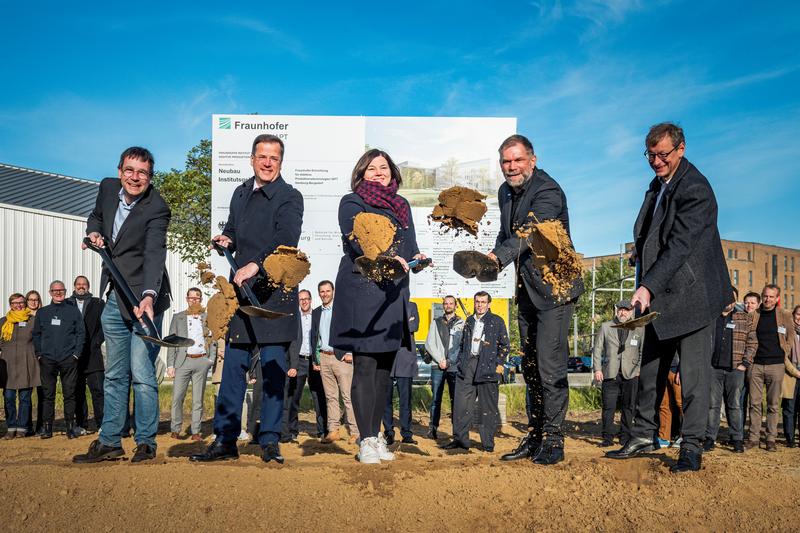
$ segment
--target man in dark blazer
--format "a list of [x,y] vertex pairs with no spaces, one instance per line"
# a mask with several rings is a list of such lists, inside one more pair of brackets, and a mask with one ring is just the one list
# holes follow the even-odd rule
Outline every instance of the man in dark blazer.
[[634,227],[634,258],[637,268],[638,287],[630,302],[643,313],[648,310],[660,313],[660,317],[646,326],[635,420],[631,439],[619,450],[608,452],[607,456],[622,459],[635,456],[654,449],[653,436],[658,427],[655,420],[665,387],[671,361],[677,352],[683,401],[682,439],[679,461],[670,468],[674,472],[700,470],[702,449],[709,408],[714,325],[716,318],[731,300],[730,281],[717,226],[717,203],[709,181],[684,157],[685,140],[682,128],[670,122],[652,126],[647,136],[645,156],[656,175],[651,182]]
[[241,429],[241,414],[246,388],[246,376],[253,352],[260,355],[262,378],[262,400],[258,440],[263,450],[262,460],[284,463],[279,448],[283,410],[284,387],[287,373],[287,350],[298,335],[298,288],[270,287],[263,269],[263,261],[281,245],[296,247],[300,238],[303,213],[303,199],[301,193],[285,182],[280,173],[284,152],[283,142],[278,136],[264,134],[256,137],[252,145],[250,161],[255,175],[235,189],[231,199],[228,219],[221,235],[213,237],[214,241],[233,251],[239,268],[231,277],[236,288],[255,278],[254,289],[263,307],[274,311],[285,312],[287,316],[273,320],[251,317],[240,311],[231,319],[226,344],[225,361],[214,420],[215,440],[204,453],[191,456],[190,460],[203,462],[238,458],[236,441]]
[[[416,352],[416,344],[412,342],[413,350],[402,347],[397,352],[390,375],[392,379],[389,384],[389,390],[383,417],[384,434],[387,444],[392,445],[395,440],[393,421],[393,393],[396,385],[399,399],[399,419],[401,431],[402,442],[408,444],[419,444],[414,438],[411,428],[412,419],[411,404],[413,380],[418,375],[418,368]],[[419,316],[417,304],[409,301],[407,313],[410,331],[412,336],[419,330]]]
[[99,298],[95,297],[89,292],[90,284],[86,276],[79,275],[75,279],[73,285],[73,294],[69,299],[81,311],[85,327],[85,339],[81,356],[78,362],[76,388],[75,426],[72,432],[77,436],[85,435],[88,428],[88,407],[86,399],[86,387],[88,386],[92,401],[93,414],[97,429],[101,427],[103,418],[104,400],[103,384],[104,380],[104,366],[101,346],[104,340],[104,335],[102,330],[101,317],[104,307],[104,302]]
[[503,318],[490,312],[491,296],[482,290],[474,295],[474,313],[467,320],[464,326],[458,360],[458,371],[456,381],[453,420],[453,440],[441,448],[446,449],[470,449],[469,430],[474,418],[474,412],[477,398],[477,407],[480,413],[480,421],[479,432],[482,446],[485,452],[494,452],[494,436],[500,421],[498,405],[500,376],[508,356],[510,345],[506,326]]
[[124,456],[120,438],[128,407],[129,387],[133,383],[137,448],[131,463],[154,459],[156,454],[156,434],[159,416],[158,388],[155,367],[159,347],[145,342],[132,331],[141,327],[137,320],[146,313],[160,330],[163,312],[170,307],[170,286],[165,265],[166,257],[166,234],[171,216],[171,211],[151,182],[155,160],[149,150],[139,147],[130,147],[121,154],[118,167],[118,177],[104,179],[100,185],[95,206],[87,221],[87,236],[95,246],[108,245],[110,256],[140,302],[130,302],[115,288],[107,269],[102,270],[100,292],[108,295],[101,318],[106,344],[107,358],[104,387],[104,419],[98,439],[91,444],[87,454],[75,456],[74,462],[95,462]]
[[532,252],[526,241],[516,233],[518,229],[526,227],[537,221],[559,220],[568,234],[570,229],[566,196],[556,181],[543,170],[536,167],[536,158],[531,141],[521,135],[512,135],[503,142],[499,149],[501,168],[506,181],[500,187],[498,196],[501,213],[501,226],[494,249],[488,256],[497,261],[501,269],[513,263],[517,272],[517,285],[516,296],[520,337],[523,344],[523,370],[531,406],[528,425],[531,429],[514,451],[503,456],[503,460],[531,458],[538,464],[554,464],[564,459],[564,438],[563,427],[568,405],[567,363],[569,354],[568,335],[576,299],[584,290],[582,278],[578,276],[565,297],[558,299],[554,298],[551,285],[544,282],[541,271],[534,265]]

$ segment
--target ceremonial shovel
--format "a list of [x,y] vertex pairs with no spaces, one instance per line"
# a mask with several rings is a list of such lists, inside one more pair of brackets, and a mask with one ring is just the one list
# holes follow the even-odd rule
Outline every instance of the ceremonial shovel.
[[645,326],[660,316],[660,313],[656,312],[651,312],[646,314],[619,324],[612,324],[611,327],[616,328],[630,330],[636,329],[636,328],[641,326]]
[[[358,257],[355,261],[356,267],[362,275],[371,279],[389,279],[395,281],[403,278],[407,274],[400,261],[392,257],[380,255],[374,260],[371,260],[365,256]],[[407,263],[409,270],[414,269],[417,273],[432,263],[432,258],[430,258],[412,260]]]
[[[268,310],[261,307],[261,305],[250,287],[244,282],[240,287],[246,298],[251,305],[240,306],[239,309],[246,314],[253,317],[271,319],[276,319],[285,317],[291,315],[288,313]],[[212,241],[212,246],[220,255],[224,255],[234,275],[239,268],[236,262],[228,248],[221,245],[217,241]]]
[[[135,334],[139,336],[144,340],[156,346],[171,348],[189,347],[194,345],[194,340],[188,338],[175,335],[171,335],[161,338],[155,325],[148,315],[144,313],[139,320],[144,332],[134,331]],[[88,237],[83,240],[86,247],[96,252],[100,255],[102,261],[114,280],[114,287],[122,292],[122,295],[132,304],[138,306],[139,300],[134,294],[132,290],[113,261],[106,247],[99,247],[93,244]],[[131,316],[134,316],[131,308]]]

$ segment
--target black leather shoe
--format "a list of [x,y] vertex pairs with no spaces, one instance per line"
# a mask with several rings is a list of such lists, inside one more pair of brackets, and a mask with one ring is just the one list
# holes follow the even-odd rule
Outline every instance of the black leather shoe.
[[564,461],[564,454],[563,443],[552,443],[544,440],[538,451],[532,460],[535,464],[546,465],[552,465]]
[[194,462],[209,462],[233,459],[238,459],[239,456],[237,447],[235,442],[229,443],[224,443],[220,441],[215,441],[210,444],[204,453],[191,455],[189,459]]
[[41,439],[49,439],[53,437],[52,423],[44,423],[41,435],[40,436]]
[[702,447],[704,452],[708,452],[712,451],[715,447],[715,441],[708,437],[704,440]]
[[612,438],[605,438],[600,442],[600,447],[605,448],[614,446],[614,442]]
[[425,436],[427,439],[436,440],[438,439],[438,436],[437,429],[433,428],[430,428],[426,434]]
[[279,445],[276,443],[269,443],[264,447],[262,455],[262,460],[267,463],[274,460],[279,464],[284,464],[284,458],[280,452]]
[[744,453],[745,450],[743,441],[739,440],[740,441],[733,440],[735,441],[731,441],[732,448],[734,453]]
[[614,459],[625,459],[637,456],[654,450],[654,445],[652,439],[641,437],[631,437],[624,447],[618,450],[613,450],[606,453],[606,457]]
[[409,437],[403,437],[401,441],[401,443],[406,444],[418,445],[418,441],[413,438],[412,436],[407,436]]
[[796,446],[795,440],[787,439],[786,444],[787,448],[795,448]]
[[94,440],[90,445],[86,454],[75,455],[72,460],[74,463],[81,464],[94,463],[109,460],[114,460],[124,455],[124,451],[122,447],[115,447],[107,446],[101,443],[100,440]]
[[536,439],[529,431],[521,440],[518,446],[512,451],[501,456],[499,460],[506,461],[510,461],[533,457],[536,453],[541,444],[541,439]]
[[701,469],[702,457],[702,452],[689,450],[685,448],[681,448],[677,463],[670,468],[671,473],[679,473],[691,471],[698,471]]
[[459,441],[455,439],[443,445],[439,446],[440,449],[447,450],[456,450],[458,449],[467,450],[470,448]]
[[494,451],[494,446],[483,446],[483,451],[487,453],[493,453]]
[[286,436],[282,436],[279,441],[281,443],[287,443],[298,442],[297,437],[293,435],[288,435]]
[[72,439],[76,438],[76,435],[74,435],[74,424],[67,421],[66,426],[66,432],[65,432],[68,439]]
[[384,435],[386,442],[387,445],[393,445],[395,441],[395,437],[394,432],[384,432]]
[[156,455],[156,447],[145,443],[137,446],[134,450],[134,455],[131,460],[131,463],[137,463],[141,462],[155,459]]

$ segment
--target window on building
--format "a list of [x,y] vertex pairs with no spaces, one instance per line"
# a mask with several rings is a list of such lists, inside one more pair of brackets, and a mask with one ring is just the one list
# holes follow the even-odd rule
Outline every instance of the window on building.
[[733,250],[729,248],[728,251],[728,258],[731,259],[733,258]]
[[790,278],[790,290],[794,291],[794,276],[793,274]]
[[788,276],[786,275],[784,275],[784,281],[783,288],[784,292],[788,291]]
[[738,259],[738,249],[734,249],[734,258],[737,259]]
[[739,284],[739,272],[738,270],[734,270],[733,273],[733,284],[736,286],[740,285]]
[[747,259],[748,261],[752,261],[752,254],[751,250],[748,250],[747,253]]
[[791,272],[794,272],[795,268],[795,258],[793,257],[791,257]]
[[787,271],[788,269],[788,256],[784,256],[784,271]]
[[772,257],[772,274],[771,279],[772,279],[771,283],[777,285],[778,283],[778,258],[777,254],[773,254]]
[[748,273],[748,283],[750,288],[752,288],[753,284],[753,273],[751,269]]

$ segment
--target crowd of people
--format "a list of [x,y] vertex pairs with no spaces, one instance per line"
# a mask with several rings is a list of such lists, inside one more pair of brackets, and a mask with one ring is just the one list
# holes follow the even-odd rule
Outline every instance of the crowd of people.
[[[419,329],[419,312],[410,299],[409,276],[424,267],[425,254],[418,248],[411,206],[398,192],[403,177],[387,152],[371,148],[357,161],[351,176],[351,192],[341,198],[338,215],[343,251],[335,281],[323,280],[316,289],[322,305],[312,310],[310,290],[264,284],[263,260],[282,246],[296,247],[302,230],[303,195],[280,176],[285,147],[282,138],[260,134],[251,145],[252,176],[233,191],[227,223],[213,242],[233,252],[237,267],[230,276],[239,299],[246,301],[240,287],[254,282],[267,317],[235,312],[225,338],[211,343],[200,289],[192,288],[186,294],[186,309],[173,315],[169,334],[190,340],[190,346],[172,346],[167,351],[166,375],[173,380],[170,434],[183,439],[183,403],[191,381],[193,399],[189,438],[200,443],[204,391],[210,370],[215,390],[213,433],[206,449],[189,457],[193,463],[237,459],[237,439],[250,438],[262,448],[262,460],[284,463],[279,445],[298,441],[300,401],[307,384],[314,404],[314,436],[330,445],[344,438],[358,447],[357,460],[366,465],[392,460],[394,439],[393,395],[398,391],[400,441],[417,444],[411,423],[412,383],[417,365],[414,333]],[[645,140],[645,156],[655,174],[634,226],[633,262],[637,268],[637,287],[630,301],[617,302],[613,319],[601,326],[594,343],[593,373],[602,390],[602,447],[622,446],[605,454],[611,459],[628,459],[670,444],[681,449],[673,473],[700,470],[702,455],[717,445],[723,400],[728,421],[728,443],[736,453],[760,445],[764,391],[767,403],[765,450],[775,452],[779,407],[783,412],[787,446],[795,446],[800,385],[800,307],[791,315],[779,307],[780,290],[775,284],[745,296],[743,309],[737,308],[719,238],[716,199],[708,181],[685,157],[684,130],[672,123],[653,125]],[[52,438],[57,380],[60,376],[67,438],[82,436],[88,431],[87,385],[91,394],[98,437],[73,462],[93,463],[125,456],[121,439],[135,426],[133,463],[152,460],[157,454],[156,432],[159,419],[157,360],[159,347],[141,336],[143,318],[149,318],[158,330],[172,297],[165,264],[169,209],[151,182],[154,160],[149,150],[133,146],[120,155],[117,178],[103,179],[86,230],[91,247],[110,249],[112,260],[131,290],[125,292],[104,266],[99,299],[91,295],[86,277],[75,278],[70,299],[63,281],[52,281],[46,307],[37,292],[10,295],[8,313],[0,321],[8,439],[34,434]],[[570,395],[567,377],[568,337],[576,300],[585,291],[580,275],[556,292],[522,231],[541,221],[558,221],[569,237],[567,198],[557,181],[537,166],[532,142],[520,134],[503,140],[497,154],[505,182],[499,187],[500,226],[493,249],[484,254],[495,271],[513,267],[517,280],[515,298],[526,388],[527,432],[515,449],[499,458],[506,461],[528,459],[541,466],[565,460],[564,424]],[[445,384],[450,392],[452,432],[443,450],[468,450],[473,445],[468,433],[477,419],[481,449],[491,454],[499,421],[499,382],[510,348],[507,324],[490,309],[491,295],[482,289],[473,295],[473,314],[458,317],[455,297],[447,295],[425,338],[425,355],[430,358],[432,397],[426,438],[439,439]],[[364,213],[387,218],[396,229],[391,245],[381,253],[402,269],[401,275],[375,279],[360,270],[361,243],[352,237],[355,217]],[[633,328],[624,324],[649,310],[659,318]],[[37,390],[37,427],[32,426],[32,391]],[[615,430],[614,414],[621,403],[621,429]],[[745,405],[749,405],[749,433],[744,438]],[[696,305],[684,305],[690,292]]]

